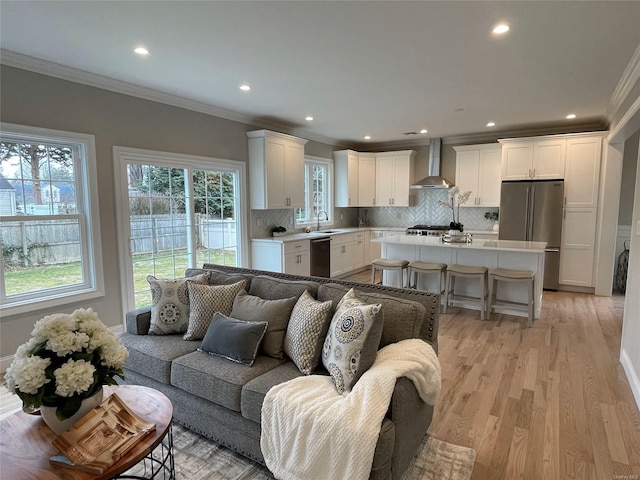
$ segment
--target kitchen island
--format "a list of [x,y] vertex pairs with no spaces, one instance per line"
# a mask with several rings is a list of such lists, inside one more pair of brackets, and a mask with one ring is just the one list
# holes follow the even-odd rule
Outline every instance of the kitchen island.
[[[473,266],[484,266],[490,268],[503,268],[534,271],[536,275],[535,280],[535,297],[536,301],[535,318],[540,318],[544,272],[545,242],[537,242],[477,239],[469,243],[445,243],[438,237],[432,237],[412,235],[393,235],[374,240],[382,244],[382,258],[390,259],[464,265]],[[527,302],[526,285],[498,282],[497,299],[508,302]],[[479,296],[479,284],[468,279],[458,278],[456,282],[456,292],[464,295]],[[435,291],[439,290],[435,275],[419,275],[418,288],[422,290]],[[496,305],[494,311],[526,317],[526,313],[505,305]],[[396,286],[399,280],[397,272],[385,271],[384,282]],[[456,300],[455,306],[479,310],[478,306],[464,300]]]

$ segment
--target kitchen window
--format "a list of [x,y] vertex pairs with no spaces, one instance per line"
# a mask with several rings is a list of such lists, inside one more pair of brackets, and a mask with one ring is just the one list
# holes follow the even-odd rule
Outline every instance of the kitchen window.
[[296,209],[296,227],[300,228],[303,227],[317,225],[318,221],[318,216],[320,213],[320,226],[327,226],[333,224],[333,206],[332,202],[333,178],[333,166],[331,160],[317,157],[306,156],[305,161],[305,207]]
[[94,136],[2,123],[0,130],[0,240],[2,247],[0,278],[0,298],[4,316],[78,302],[104,295],[101,256],[101,240],[99,228],[95,146]]

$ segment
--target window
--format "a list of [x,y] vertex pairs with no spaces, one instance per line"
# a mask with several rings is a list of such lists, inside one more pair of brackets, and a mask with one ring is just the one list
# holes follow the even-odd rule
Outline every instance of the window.
[[0,134],[0,241],[2,245],[0,292],[4,315],[18,313],[65,304],[103,295],[103,286],[95,163],[95,149],[93,136],[2,123]]
[[147,275],[153,275],[159,278],[172,278],[183,277],[186,268],[199,267],[206,263],[237,266],[243,265],[243,219],[240,192],[244,191],[244,163],[174,154],[115,147],[114,152],[117,176],[117,208],[119,223],[123,233],[121,250],[130,254],[121,259],[122,284],[126,311],[151,304],[151,295]]
[[300,227],[317,224],[318,214],[320,214],[320,224],[324,226],[333,224],[332,185],[333,172],[331,160],[315,157],[305,157],[305,208],[296,209],[296,226]]

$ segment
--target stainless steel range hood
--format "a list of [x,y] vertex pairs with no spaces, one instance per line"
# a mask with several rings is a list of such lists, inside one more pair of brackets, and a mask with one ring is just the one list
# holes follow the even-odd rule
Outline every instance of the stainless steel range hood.
[[430,141],[429,157],[428,176],[423,178],[411,185],[410,189],[433,188],[450,188],[454,184],[448,181],[440,175],[441,157],[440,159],[441,147],[441,138],[432,138]]

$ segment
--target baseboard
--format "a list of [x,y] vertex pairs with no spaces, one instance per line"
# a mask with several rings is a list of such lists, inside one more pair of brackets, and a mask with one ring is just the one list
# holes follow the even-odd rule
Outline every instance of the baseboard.
[[560,284],[557,290],[560,291],[564,291],[576,293],[580,293],[593,294],[595,293],[595,288],[593,287],[588,287],[569,285]]
[[640,380],[634,368],[628,355],[623,348],[620,355],[620,361],[626,374],[628,381],[637,404],[638,408],[640,408]]
[[[14,358],[14,355],[11,355],[0,358],[0,374],[4,374],[9,366],[10,366]],[[122,324],[113,326],[108,328],[115,334],[124,332],[124,325]]]

